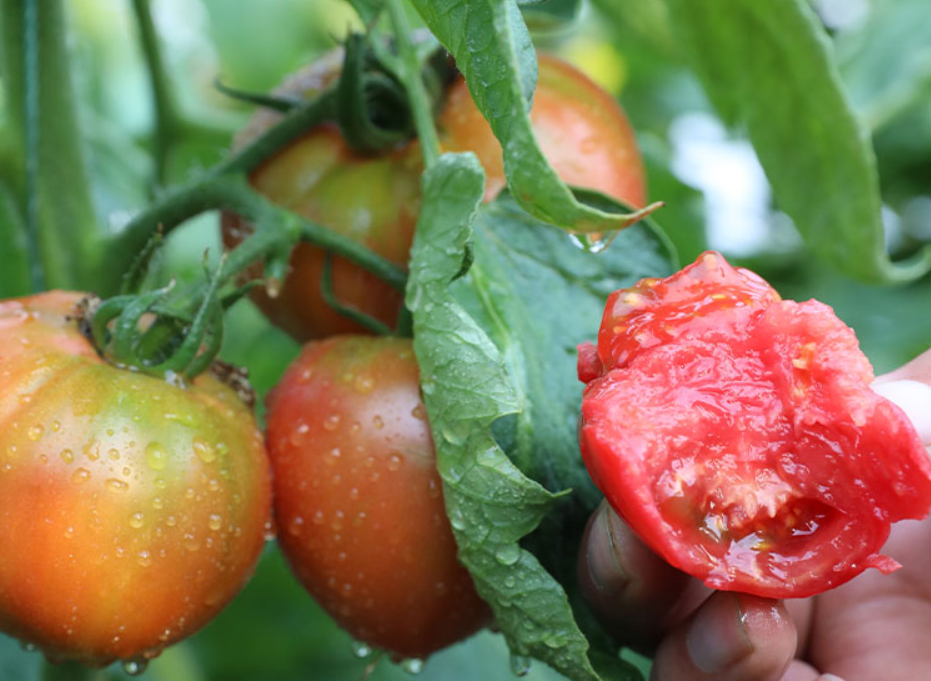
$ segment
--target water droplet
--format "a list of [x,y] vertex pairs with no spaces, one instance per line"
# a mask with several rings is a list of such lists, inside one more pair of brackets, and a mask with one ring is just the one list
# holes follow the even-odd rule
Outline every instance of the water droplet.
[[423,669],[424,664],[423,660],[415,658],[409,658],[402,661],[401,660],[400,667],[409,674],[414,675],[420,674]]
[[356,657],[361,659],[369,657],[373,652],[372,647],[365,643],[360,641],[352,641],[350,645],[351,645],[352,654]]
[[358,488],[354,487],[352,489],[351,487],[349,494],[349,498],[354,501],[358,500],[360,497],[360,493]]
[[212,531],[219,531],[222,526],[222,516],[218,514],[210,514],[208,521],[208,525]]
[[125,673],[130,676],[138,676],[144,673],[148,665],[148,661],[143,658],[134,658],[134,659],[123,661],[122,666]]
[[141,512],[137,512],[132,514],[129,521],[130,526],[135,529],[139,529],[143,527],[144,523],[144,514]]
[[311,368],[307,368],[302,370],[298,376],[298,380],[302,383],[306,383],[310,381],[313,376],[313,372]]
[[295,516],[288,524],[288,532],[292,535],[296,536],[301,534],[304,524],[304,519],[300,516]]
[[497,561],[503,565],[509,566],[517,563],[521,556],[521,550],[518,544],[514,543],[509,543],[505,544],[501,544],[495,551],[495,557]]
[[20,641],[20,646],[24,652],[34,652],[38,650],[38,647],[33,643],[24,641]]
[[375,388],[375,381],[371,376],[364,374],[359,374],[355,379],[353,384],[355,391],[361,394],[368,394]]
[[526,676],[530,672],[531,666],[531,658],[523,655],[512,654],[510,657],[510,668],[513,675],[520,677]]
[[61,428],[61,424],[59,421],[55,420],[50,425],[50,430],[53,432],[59,432]]
[[112,491],[120,492],[124,492],[129,489],[129,485],[125,482],[115,478],[110,478],[105,481],[106,487]]
[[208,482],[208,490],[212,492],[218,491],[220,487],[219,481],[215,479],[210,479]]
[[116,448],[112,448],[108,450],[108,456],[111,460],[115,461],[120,458],[120,452]]
[[339,427],[340,421],[340,416],[337,414],[331,414],[324,419],[323,425],[326,430],[330,431],[334,431]]
[[193,450],[198,458],[205,463],[212,463],[216,458],[216,453],[214,449],[206,440],[199,436],[198,436],[193,439]]
[[426,410],[424,404],[417,404],[411,412],[411,415],[419,420],[426,420],[427,416]]
[[72,450],[68,449],[65,449],[60,452],[60,457],[62,461],[69,464],[73,462],[74,456]]
[[74,527],[70,526],[69,526],[65,529],[64,536],[69,539],[70,539],[74,537],[75,532]]
[[585,251],[592,253],[598,253],[606,249],[620,232],[615,231],[601,233],[569,233],[570,242],[577,247]]
[[73,483],[78,484],[82,484],[88,481],[91,476],[91,472],[84,468],[79,468],[72,474],[72,479]]
[[375,415],[372,420],[372,422],[375,428],[381,430],[384,426],[384,422],[383,418],[379,415]]
[[152,557],[150,552],[146,550],[142,550],[137,555],[137,562],[140,566],[145,567],[151,566],[152,562]]
[[263,530],[263,537],[266,541],[270,541],[275,539],[277,531],[274,521],[270,519],[266,521]]
[[159,510],[163,509],[164,505],[164,503],[163,499],[159,497],[155,497],[153,500],[153,508],[157,510]]
[[226,443],[221,441],[217,443],[215,448],[218,456],[222,457],[227,455],[229,452],[229,447]]
[[168,462],[168,453],[163,444],[152,440],[146,447],[146,461],[149,467],[154,470],[164,470]]
[[403,455],[399,453],[392,453],[388,459],[387,467],[389,471],[397,471],[400,469],[404,459]]
[[166,525],[169,527],[175,527],[177,523],[177,519],[175,515],[169,515],[166,519]]
[[44,429],[43,426],[37,424],[30,427],[27,431],[27,435],[31,441],[37,441],[41,438],[44,433]]
[[191,552],[195,552],[199,550],[200,546],[200,542],[197,538],[193,533],[185,533],[183,536],[183,544],[186,549]]
[[335,465],[341,456],[341,451],[338,447],[334,447],[328,452],[328,456],[325,460],[327,464],[331,465]]

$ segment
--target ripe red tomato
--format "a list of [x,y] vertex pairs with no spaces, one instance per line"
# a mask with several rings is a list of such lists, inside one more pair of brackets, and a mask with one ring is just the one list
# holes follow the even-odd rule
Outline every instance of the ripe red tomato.
[[54,292],[0,302],[0,553],[0,630],[41,648],[52,659],[75,659],[91,665],[156,656],[164,647],[190,635],[217,614],[246,582],[259,556],[270,511],[269,469],[260,433],[251,414],[232,389],[207,374],[199,377],[187,388],[111,366],[100,358],[74,322],[81,294]]
[[[416,141],[379,155],[358,155],[347,146],[334,123],[316,127],[258,168],[249,179],[255,187],[273,201],[342,234],[352,237],[391,261],[406,267],[420,204],[421,152]],[[645,203],[645,182],[641,160],[632,130],[618,103],[577,69],[548,55],[539,57],[539,80],[531,116],[541,147],[564,181],[595,189],[640,207]],[[363,329],[330,308],[320,294],[324,252],[308,244],[301,244],[292,255],[291,272],[276,300],[257,290],[254,299],[274,323],[302,341],[342,333],[364,333]],[[495,197],[505,185],[500,146],[469,95],[461,76],[448,89],[446,102],[436,122],[443,148],[450,151],[474,151],[487,170],[486,201]],[[352,263],[338,257],[333,260],[333,289],[338,300],[393,326],[402,303],[402,295]],[[340,55],[334,53],[295,75],[282,86],[280,93],[311,98],[338,75]],[[278,114],[263,109],[237,138],[237,144],[243,145],[278,120]],[[222,221],[226,245],[236,244],[250,227],[233,215],[225,214]]]
[[757,275],[730,267],[719,254],[706,253],[694,264],[665,280],[643,280],[637,287],[615,293],[607,303],[596,354],[590,347],[580,354],[580,376],[588,380],[583,399],[580,439],[583,456],[593,478],[615,509],[649,545],[673,565],[704,580],[711,587],[780,598],[809,596],[843,583],[871,566],[889,572],[899,564],[879,553],[895,520],[925,517],[931,508],[931,465],[920,439],[901,409],[868,389],[874,375],[853,334],[823,303],[783,301]]
[[299,580],[323,608],[355,638],[402,657],[421,658],[474,632],[489,621],[489,609],[476,593],[469,573],[456,561],[457,548],[445,510],[432,439],[418,385],[418,370],[409,339],[342,336],[308,344],[269,397],[267,440],[275,478],[275,512],[279,528],[279,544]]

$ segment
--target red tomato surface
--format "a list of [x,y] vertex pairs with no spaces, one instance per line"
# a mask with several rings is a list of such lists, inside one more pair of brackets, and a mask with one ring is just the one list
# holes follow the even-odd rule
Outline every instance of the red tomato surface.
[[50,657],[101,665],[116,659],[148,658],[200,628],[231,600],[251,574],[264,543],[265,526],[270,517],[270,471],[260,433],[251,414],[231,388],[205,374],[186,388],[105,364],[79,329],[74,317],[82,294],[52,292],[0,303],[0,630],[43,649]]
[[[420,204],[421,151],[416,141],[377,155],[360,155],[350,149],[333,123],[315,127],[258,168],[249,181],[274,202],[353,239],[395,263],[406,267]],[[563,179],[571,184],[595,189],[639,207],[646,203],[643,167],[632,129],[617,102],[575,68],[552,57],[540,55],[539,82],[530,116],[542,149]],[[257,288],[253,297],[271,321],[301,341],[343,333],[365,333],[363,328],[331,309],[319,292],[325,254],[313,245],[301,244],[293,252],[290,272],[278,297],[273,300]],[[505,185],[501,149],[487,123],[471,99],[461,76],[450,86],[437,125],[442,147],[448,151],[475,151],[487,171],[486,201],[495,197]],[[333,263],[333,287],[337,299],[393,327],[402,303],[402,295],[351,262],[335,256]],[[333,53],[288,79],[278,92],[292,96],[312,97],[339,75],[340,53]],[[280,115],[263,109],[237,138],[237,147],[248,142],[277,121]],[[222,222],[226,244],[232,247],[252,228],[234,215],[224,214]]]
[[420,658],[469,635],[488,622],[491,612],[476,594],[469,572],[456,561],[457,548],[446,513],[426,411],[419,394],[418,373],[410,339],[343,336],[308,344],[269,398],[267,441],[275,475],[275,511],[279,528],[279,543],[296,576],[321,606],[355,638],[403,657]]
[[698,577],[711,587],[779,598],[809,596],[841,584],[871,566],[889,572],[899,564],[879,553],[895,520],[926,517],[931,506],[931,465],[917,433],[899,408],[868,389],[874,375],[852,332],[822,303],[783,301],[757,275],[730,267],[719,254],[707,253],[692,265],[664,280],[645,280],[636,287],[611,295],[600,332],[597,356],[590,347],[580,356],[580,376],[589,380],[584,392],[580,433],[582,453],[592,477],[614,508],[652,548],[675,566]]

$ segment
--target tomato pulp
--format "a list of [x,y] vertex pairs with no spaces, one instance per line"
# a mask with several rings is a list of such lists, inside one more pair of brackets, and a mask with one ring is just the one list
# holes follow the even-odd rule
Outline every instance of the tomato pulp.
[[[336,124],[327,123],[314,128],[262,164],[249,178],[254,187],[274,202],[358,242],[396,264],[406,267],[420,205],[421,150],[416,140],[377,154],[356,154],[343,139]],[[551,56],[539,56],[539,80],[530,117],[541,148],[562,178],[571,184],[596,190],[639,207],[646,201],[644,172],[634,133],[617,101],[575,68]],[[301,341],[344,333],[365,333],[363,328],[331,308],[320,293],[325,252],[304,242],[293,251],[288,275],[276,299],[257,289],[252,296],[271,321]],[[464,80],[460,76],[450,85],[436,123],[444,151],[475,151],[486,170],[486,200],[492,200],[505,186],[502,151],[487,122],[472,101]],[[404,296],[367,271],[340,257],[333,257],[332,287],[337,300],[393,327]],[[341,53],[332,53],[288,79],[277,92],[284,95],[311,98],[339,76]],[[278,113],[262,110],[236,138],[238,147],[255,138],[279,119]],[[225,212],[222,221],[225,242],[230,247],[246,236],[251,227],[236,216]]]
[[0,608],[0,630],[41,648],[51,659],[74,659],[96,667],[117,659],[148,658],[206,624],[239,590],[251,574],[262,547],[270,510],[269,468],[261,435],[251,413],[232,389],[208,375],[201,375],[187,388],[106,364],[83,335],[75,320],[82,294],[54,292],[0,302]]
[[613,507],[650,546],[672,564],[716,589],[737,590],[769,597],[804,597],[837,586],[872,566],[888,573],[899,565],[879,552],[895,520],[925,517],[931,509],[931,463],[915,430],[900,408],[869,390],[874,374],[853,333],[822,303],[785,301],[756,274],[732,267],[717,253],[708,253],[670,278],[644,280],[631,289],[614,292],[607,302],[596,349],[588,345],[580,355],[579,375],[585,381],[579,440],[587,468]]

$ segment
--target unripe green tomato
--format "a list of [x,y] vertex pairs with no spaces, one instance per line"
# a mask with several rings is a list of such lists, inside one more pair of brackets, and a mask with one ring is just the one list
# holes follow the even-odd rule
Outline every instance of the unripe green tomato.
[[230,601],[251,575],[263,545],[270,512],[270,476],[262,438],[251,413],[233,390],[211,375],[202,375],[185,387],[107,364],[97,353],[75,322],[82,293],[52,292],[0,302],[0,630],[42,649],[52,660],[74,659],[96,667],[115,660],[147,659],[202,627]]
[[[417,141],[374,155],[360,155],[348,147],[335,124],[326,123],[311,130],[262,164],[249,178],[254,187],[276,203],[355,240],[394,263],[406,267],[420,205],[421,150]],[[551,56],[540,55],[538,84],[531,113],[532,124],[542,150],[561,177],[570,184],[593,189],[637,206],[646,204],[645,176],[635,137],[625,115],[615,99],[574,67]],[[297,246],[290,261],[290,271],[277,298],[270,298],[263,290],[254,290],[254,299],[271,321],[301,341],[344,333],[365,333],[364,329],[331,308],[321,296],[324,251],[307,243]],[[501,147],[471,98],[461,75],[447,88],[446,99],[436,123],[443,151],[474,151],[487,172],[485,200],[492,200],[505,186]],[[402,294],[347,260],[334,256],[332,278],[336,299],[393,327],[402,303]],[[311,98],[339,76],[340,53],[332,53],[288,79],[278,91],[282,95]],[[279,120],[280,114],[262,109],[237,138],[237,146],[244,145]],[[252,228],[233,214],[224,214],[222,222],[225,241],[230,247],[246,236]]]

